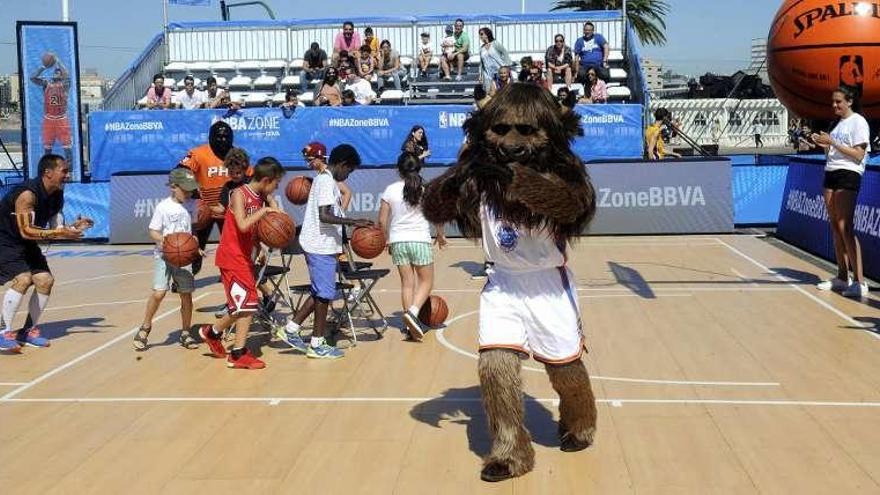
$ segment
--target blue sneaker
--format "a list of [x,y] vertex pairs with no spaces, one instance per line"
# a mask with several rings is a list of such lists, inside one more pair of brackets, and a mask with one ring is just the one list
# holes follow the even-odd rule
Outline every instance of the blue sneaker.
[[338,359],[344,357],[344,352],[337,348],[324,343],[323,343],[318,347],[309,346],[306,354],[308,358],[321,359]]
[[0,351],[14,352],[18,353],[21,352],[21,347],[15,339],[15,332],[0,332]]
[[287,332],[285,327],[280,325],[275,327],[275,336],[280,340],[284,342],[294,349],[303,353],[307,352],[308,345],[298,334]]
[[50,340],[40,336],[40,330],[35,326],[28,330],[21,329],[17,334],[16,339],[21,345],[25,345],[33,347],[50,347]]

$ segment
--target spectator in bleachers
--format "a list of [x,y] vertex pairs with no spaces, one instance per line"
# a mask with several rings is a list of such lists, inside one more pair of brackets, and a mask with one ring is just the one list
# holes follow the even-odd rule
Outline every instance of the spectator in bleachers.
[[[429,65],[433,56],[433,49],[430,37],[430,33],[424,32],[420,35],[421,41],[419,48],[418,57],[419,76],[426,79]],[[454,40],[453,42],[453,50],[454,48]]]
[[556,82],[557,76],[562,78],[567,87],[571,85],[573,78],[572,68],[573,62],[572,50],[569,46],[565,44],[565,37],[561,34],[554,35],[554,44],[549,47],[545,53],[545,62],[548,72],[548,76],[552,84]]
[[306,107],[303,103],[298,100],[298,93],[293,89],[291,88],[286,90],[285,97],[285,102],[281,104],[281,109],[284,117],[289,119],[294,115],[295,111],[298,107]]
[[571,111],[575,106],[578,103],[577,98],[577,94],[568,87],[564,86],[558,89],[556,97],[561,109],[565,112]]
[[359,71],[359,75],[366,80],[371,81],[375,72],[376,62],[373,52],[370,46],[366,43],[359,49],[359,56],[357,62],[357,66]]
[[169,89],[164,87],[164,76],[160,73],[156,73],[153,78],[153,83],[148,89],[146,93],[146,99],[143,106],[148,109],[167,109],[171,107],[172,103],[172,91]]
[[360,104],[356,101],[354,91],[347,89],[342,92],[342,101],[341,106],[357,106]]
[[539,86],[549,91],[551,86],[548,80],[544,78],[543,69],[535,64],[533,64],[529,69],[527,78],[525,82],[531,84]]
[[415,156],[423,165],[427,157],[431,155],[425,130],[421,125],[414,125],[411,129],[406,139],[401,147],[401,151]]
[[357,72],[351,72],[348,74],[347,81],[346,90],[353,92],[355,101],[361,105],[369,105],[373,103],[377,95],[373,89],[371,84],[368,80],[361,78]]
[[488,93],[489,96],[494,96],[498,91],[507,86],[512,82],[511,69],[509,66],[505,65],[500,67],[489,88]]
[[342,103],[342,91],[339,83],[338,72],[336,68],[331,67],[326,69],[324,78],[319,85],[315,93],[315,105],[320,106],[340,106]]
[[500,42],[496,40],[492,31],[489,27],[481,27],[478,32],[481,43],[479,51],[480,59],[480,79],[487,91],[493,86],[493,82],[497,74],[500,67],[510,65],[511,61],[507,49]]
[[400,58],[398,52],[392,49],[390,41],[386,39],[381,42],[380,47],[379,68],[376,72],[379,77],[384,81],[380,85],[380,89],[389,79],[393,82],[395,89],[401,90],[401,79],[402,71],[400,65]]
[[489,101],[491,97],[485,90],[482,84],[477,84],[474,88],[473,92],[474,104],[474,110],[479,110],[483,108]]
[[355,53],[362,44],[360,36],[355,30],[352,21],[344,21],[342,32],[341,32],[336,35],[333,47],[333,55],[334,61],[339,55],[343,50],[349,53]]
[[583,36],[577,39],[574,47],[575,63],[575,67],[578,81],[582,82],[586,82],[586,71],[591,67],[596,68],[601,79],[605,80],[608,79],[607,69],[610,47],[605,38],[600,34],[595,32],[595,25],[591,22],[586,22],[583,27]]
[[585,94],[584,96],[589,98],[589,103],[606,103],[608,98],[607,87],[606,83],[598,77],[598,73],[596,67],[590,67],[586,72],[587,80],[585,86]]
[[206,88],[205,93],[206,101],[203,106],[203,108],[219,108],[229,103],[229,97],[226,91],[218,87],[217,81],[214,76],[209,76],[206,80]]
[[518,76],[518,82],[527,82],[530,77],[530,69],[534,66],[534,62],[531,56],[523,56],[519,62],[520,66],[520,70]]
[[205,93],[196,89],[194,79],[192,75],[187,75],[184,79],[184,90],[174,95],[173,102],[176,107],[188,110],[203,108],[205,104],[208,101]]
[[[444,79],[447,80],[451,79],[449,72],[449,65],[455,58],[454,54],[455,50],[454,26],[448,24],[445,28],[445,36],[441,42],[441,46],[440,67],[444,74]],[[447,62],[446,69],[444,69],[444,62]]]
[[470,42],[469,35],[463,30],[464,24],[463,20],[459,18],[455,20],[453,33],[454,43],[454,49],[450,56],[444,55],[441,59],[441,68],[444,73],[444,79],[449,80],[451,72],[451,63],[456,61],[457,73],[455,80],[461,82],[465,63],[469,57]]
[[342,80],[345,80],[349,72],[357,70],[357,62],[351,54],[348,51],[344,50],[339,53],[335,66],[337,70],[338,77]]
[[370,53],[373,57],[375,61],[378,61],[379,45],[379,40],[375,37],[373,29],[374,28],[367,26],[364,31],[364,36],[363,45],[368,45],[370,48]]
[[325,51],[321,49],[318,42],[312,42],[309,50],[306,51],[303,57],[303,69],[300,75],[300,92],[303,93],[307,90],[308,84],[311,80],[323,78],[324,72],[327,66],[327,55]]

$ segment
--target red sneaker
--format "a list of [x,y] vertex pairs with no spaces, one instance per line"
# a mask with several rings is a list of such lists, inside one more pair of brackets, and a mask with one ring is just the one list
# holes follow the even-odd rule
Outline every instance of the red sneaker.
[[261,369],[265,368],[265,363],[251,354],[246,348],[244,352],[237,360],[230,354],[227,358],[227,367],[239,369]]
[[202,325],[199,329],[199,335],[208,346],[215,358],[224,358],[227,354],[221,339],[212,336],[212,325]]

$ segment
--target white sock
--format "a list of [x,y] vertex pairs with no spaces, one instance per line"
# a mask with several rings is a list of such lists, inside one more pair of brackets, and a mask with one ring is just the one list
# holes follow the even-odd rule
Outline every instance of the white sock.
[[408,308],[408,313],[409,311],[412,315],[416,316],[419,314],[420,308],[419,308],[414,305]]
[[310,344],[312,348],[316,348],[320,347],[323,343],[325,338],[321,337],[316,337],[312,336],[311,339]]
[[292,334],[298,334],[300,330],[301,326],[293,321],[294,320],[289,320],[286,325],[286,332]]
[[31,318],[31,322],[32,326],[36,326],[43,311],[47,304],[50,295],[45,295],[40,293],[35,290],[32,295],[29,302],[29,314]]
[[15,314],[18,310],[22,301],[24,294],[18,292],[11,288],[6,291],[3,301],[2,314],[5,325],[4,331],[13,331],[13,322]]

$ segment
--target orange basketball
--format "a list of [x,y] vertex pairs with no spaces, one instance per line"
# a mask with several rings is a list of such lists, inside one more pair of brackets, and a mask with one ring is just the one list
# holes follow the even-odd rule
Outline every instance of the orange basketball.
[[177,267],[183,267],[192,264],[199,256],[199,246],[197,238],[190,233],[182,232],[165,235],[163,241],[163,245],[162,249],[165,261],[171,265]]
[[448,308],[446,302],[441,296],[431,295],[425,302],[421,308],[418,316],[421,322],[430,327],[437,327],[442,325],[448,316]]
[[41,60],[43,66],[45,67],[49,67],[53,65],[56,61],[56,57],[52,54],[47,52],[42,55]]
[[359,256],[366,259],[371,259],[380,255],[385,248],[386,244],[385,234],[381,228],[376,226],[372,227],[359,227],[354,230],[352,234],[350,243],[353,251]]
[[198,230],[205,229],[208,225],[212,217],[212,212],[209,206],[203,200],[197,200],[197,208],[195,221],[193,223],[194,227]]
[[874,2],[839,2],[827,0],[785,0],[771,25],[767,48],[767,62],[770,81],[777,97],[791,112],[802,118],[827,119],[834,117],[831,102],[832,91],[840,86],[849,86],[861,95],[862,113],[869,118],[880,118],[880,46],[876,43],[880,32],[880,7]]
[[312,182],[311,178],[304,176],[297,176],[287,183],[285,192],[287,197],[290,202],[296,205],[302,205],[307,203]]
[[292,219],[285,213],[277,212],[272,212],[266,213],[257,224],[257,235],[261,242],[272,248],[279,249],[283,248],[289,245],[293,239],[295,234],[295,225]]

